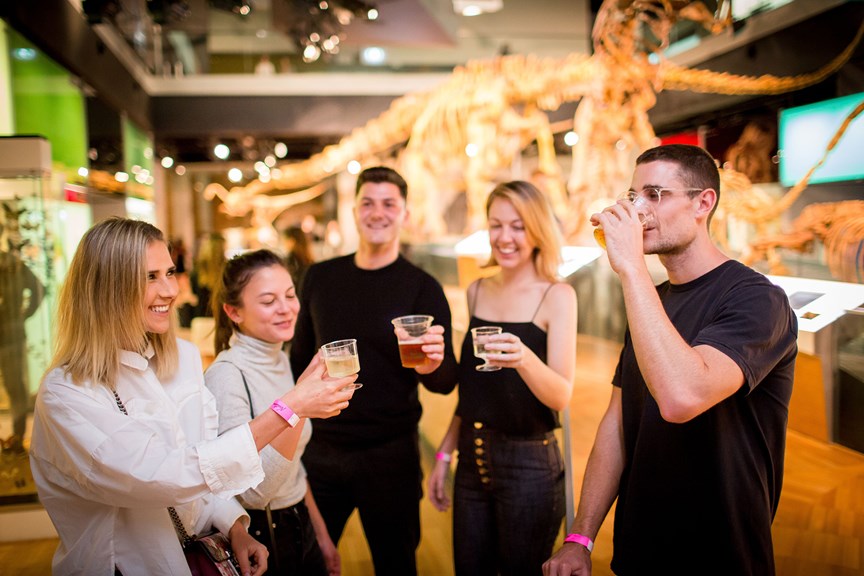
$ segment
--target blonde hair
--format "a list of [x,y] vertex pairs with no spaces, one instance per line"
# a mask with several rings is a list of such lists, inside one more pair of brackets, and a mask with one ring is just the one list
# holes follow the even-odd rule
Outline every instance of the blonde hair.
[[120,365],[120,350],[141,351],[151,342],[155,351],[154,362],[156,375],[161,379],[174,374],[178,364],[178,351],[172,323],[165,334],[148,333],[144,314],[147,274],[146,251],[153,242],[165,242],[162,232],[147,222],[119,218],[110,218],[95,225],[86,232],[73,257],[68,274],[59,294],[55,353],[48,371],[61,367],[76,385],[90,381],[114,389]]
[[[490,193],[486,203],[486,213],[488,218],[489,210],[495,199],[502,199],[511,203],[519,215],[524,225],[528,240],[535,246],[533,257],[535,269],[540,276],[550,281],[558,280],[558,268],[561,262],[561,252],[562,242],[560,228],[550,204],[541,191],[529,182],[517,180],[500,184]],[[493,255],[487,264],[491,266],[497,264]]]

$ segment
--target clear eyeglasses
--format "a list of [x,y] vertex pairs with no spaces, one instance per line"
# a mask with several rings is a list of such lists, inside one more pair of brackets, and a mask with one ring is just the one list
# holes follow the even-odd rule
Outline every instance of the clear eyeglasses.
[[672,188],[650,187],[644,187],[641,192],[629,191],[623,194],[621,198],[633,202],[636,198],[640,197],[644,199],[655,207],[659,205],[663,197],[671,193],[682,192],[687,193],[701,191],[704,189],[698,188]]

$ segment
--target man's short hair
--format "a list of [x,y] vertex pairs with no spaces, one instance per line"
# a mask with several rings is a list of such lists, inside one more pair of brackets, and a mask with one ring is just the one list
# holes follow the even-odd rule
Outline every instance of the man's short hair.
[[363,184],[368,183],[390,183],[397,186],[403,199],[407,200],[407,184],[403,177],[396,171],[388,167],[382,166],[377,166],[368,168],[362,171],[358,177],[356,185],[355,195],[358,194]]
[[[712,189],[716,191],[716,201],[708,219],[709,224],[720,202],[720,177],[716,161],[707,151],[698,146],[681,144],[670,144],[656,147],[644,151],[636,160],[636,165],[645,164],[658,161],[664,161],[676,164],[678,168],[677,173],[685,187],[701,190]],[[690,192],[690,198],[694,197],[699,192]]]
[[681,144],[670,144],[649,149],[642,153],[636,160],[637,165],[659,161],[665,161],[677,164],[679,168],[678,172],[684,186],[695,188],[702,190],[710,188],[717,191],[719,202],[720,184],[720,178],[716,162],[707,151],[698,146]]

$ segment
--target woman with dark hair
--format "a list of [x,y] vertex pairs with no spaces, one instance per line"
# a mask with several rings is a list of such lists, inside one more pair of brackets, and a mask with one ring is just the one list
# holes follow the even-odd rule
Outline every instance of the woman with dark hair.
[[[293,388],[294,376],[282,345],[293,338],[296,319],[300,307],[293,281],[283,260],[269,250],[259,250],[238,256],[227,262],[213,299],[213,314],[216,320],[215,349],[218,355],[205,374],[205,381],[218,402],[220,433],[241,425],[267,409],[269,399],[276,391]],[[296,449],[278,450],[275,445],[264,449],[261,454],[265,477],[263,482],[237,496],[251,518],[250,532],[268,546],[272,574],[296,576],[334,576],[340,574],[340,558],[313,498],[300,457],[312,434],[312,424],[304,419],[298,423],[299,437],[295,437]],[[312,363],[321,361],[317,355]]]
[[190,343],[173,337],[172,307],[179,291],[174,268],[163,234],[149,223],[113,217],[94,226],[81,239],[59,297],[55,354],[37,395],[30,458],[38,493],[61,539],[52,564],[54,574],[147,576],[189,574],[176,523],[189,534],[201,534],[214,528],[227,535],[243,574],[261,574],[267,567],[267,549],[247,533],[249,518],[233,496],[265,480],[259,450],[294,430],[287,409],[304,416],[330,417],[347,407],[352,392],[344,389],[354,378],[323,378],[323,364],[309,369],[295,389],[273,393],[276,402],[253,418],[217,437],[218,418],[215,401],[204,384],[199,351]]

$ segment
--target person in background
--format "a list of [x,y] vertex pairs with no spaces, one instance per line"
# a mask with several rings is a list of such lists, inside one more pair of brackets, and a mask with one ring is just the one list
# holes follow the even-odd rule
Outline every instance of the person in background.
[[[303,456],[315,497],[332,539],[338,543],[350,514],[357,509],[368,542],[377,576],[409,576],[416,573],[416,549],[420,540],[419,500],[422,496],[422,473],[420,465],[418,423],[422,410],[418,395],[418,381],[432,392],[447,394],[455,388],[457,367],[450,340],[450,310],[442,288],[434,278],[406,260],[399,252],[399,234],[408,217],[406,182],[391,168],[376,167],[363,170],[357,181],[354,214],[360,239],[357,253],[314,264],[308,271],[300,292],[301,307],[290,357],[294,372],[306,365],[322,344],[339,339],[356,338],[361,369],[360,380],[364,385],[352,402],[352,410],[325,421],[315,422],[315,432]],[[435,323],[423,338],[426,360],[415,369],[403,368],[391,319],[410,314],[433,315]]]
[[325,379],[321,362],[306,372],[296,387],[276,396],[276,402],[253,419],[217,437],[218,417],[214,398],[205,387],[199,352],[192,344],[173,337],[172,307],[178,292],[175,269],[161,231],[145,222],[114,217],[94,225],[81,239],[59,297],[56,351],[37,396],[30,454],[31,466],[40,499],[58,532],[60,543],[53,560],[54,574],[147,576],[189,573],[170,507],[188,534],[205,534],[211,526],[228,536],[243,574],[258,575],[267,569],[267,549],[247,533],[249,518],[233,496],[265,480],[259,450],[293,432],[290,410],[301,416],[332,416],[348,406],[350,392],[334,397],[326,391],[343,389],[355,378]]
[[204,236],[201,241],[194,262],[193,270],[190,274],[190,282],[192,291],[198,299],[194,311],[194,317],[205,317],[212,316],[211,294],[220,280],[223,266],[226,260],[226,242],[220,233],[211,233]]
[[285,262],[294,282],[295,287],[302,286],[306,271],[315,261],[310,240],[309,235],[297,226],[292,226],[287,228],[283,232],[283,244],[285,255]]
[[[621,280],[629,328],[614,376],[610,402],[600,424],[586,468],[576,516],[562,549],[543,565],[545,576],[590,575],[593,540],[616,497],[612,570],[622,576],[633,574],[770,575],[775,573],[771,528],[782,486],[786,429],[797,346],[797,322],[784,291],[760,274],[725,256],[712,242],[707,229],[720,197],[720,178],[715,161],[702,148],[686,145],[668,145],[649,149],[638,157],[628,200],[622,200],[590,218],[604,229],[610,265]],[[657,254],[670,279],[654,287],[643,254]],[[642,196],[653,208],[645,229],[631,200]]]
[[[267,250],[258,250],[235,257],[227,262],[213,299],[213,314],[216,319],[215,350],[219,354],[205,373],[206,384],[215,396],[219,413],[219,433],[223,433],[248,421],[267,409],[271,398],[283,390],[293,388],[294,377],[283,344],[293,338],[299,304],[292,279],[282,258]],[[265,447],[261,454],[265,477],[263,482],[237,496],[251,518],[249,532],[268,546],[270,573],[288,576],[338,576],[341,572],[339,555],[315,503],[300,457],[312,434],[312,423],[304,420],[296,451],[290,460],[272,447]]]
[[175,276],[178,282],[179,292],[175,305],[178,311],[178,318],[180,326],[186,328],[190,327],[195,308],[199,299],[193,292],[187,267],[188,252],[181,237],[177,237],[170,240],[169,245],[169,249],[172,261],[175,263]]
[[0,212],[0,378],[9,398],[12,421],[12,435],[2,440],[2,451],[15,456],[25,455],[24,441],[30,405],[31,396],[26,376],[27,362],[27,350],[25,321],[36,312],[44,296],[44,286],[21,258],[19,246],[6,236],[5,213],[12,212],[4,203]]
[[[561,248],[560,233],[548,200],[535,186],[520,180],[497,185],[486,202],[492,265],[501,268],[493,277],[475,280],[468,288],[470,326],[462,347],[459,368],[459,402],[428,479],[429,500],[440,511],[451,505],[444,486],[453,450],[459,450],[453,497],[453,538],[456,575],[498,575],[528,576],[541,574],[542,564],[550,555],[565,512],[564,462],[553,429],[560,427],[558,411],[565,409],[570,401],[575,370],[577,303],[574,288],[558,280]],[[488,364],[502,368],[496,371],[479,371],[474,368],[482,361],[473,355],[471,329],[491,325],[502,327],[503,333],[488,338]]]

